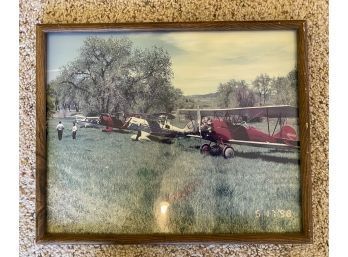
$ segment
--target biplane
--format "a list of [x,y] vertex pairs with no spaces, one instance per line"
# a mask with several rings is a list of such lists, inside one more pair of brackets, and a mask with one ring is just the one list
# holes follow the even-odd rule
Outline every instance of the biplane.
[[[198,131],[199,132],[187,135],[188,137],[199,138],[210,142],[201,145],[200,150],[201,154],[221,155],[227,158],[234,157],[234,150],[233,145],[244,145],[258,147],[263,147],[279,149],[287,149],[294,150],[299,149],[299,139],[295,129],[291,126],[287,124],[287,118],[298,118],[298,108],[286,105],[251,107],[238,108],[216,109],[180,109],[177,111],[179,115],[184,115],[190,119],[197,119]],[[265,132],[247,123],[256,120],[260,120],[260,118],[266,118],[268,131]],[[270,119],[277,119],[274,127],[271,131],[270,124]]]
[[105,129],[103,129],[103,132],[110,132],[115,131],[114,128],[117,131],[121,130],[122,131],[124,125],[128,117],[132,117],[132,116],[141,118],[142,114],[130,114],[128,115],[122,112],[118,112],[113,114],[112,115],[108,113],[104,113],[100,114],[100,118],[99,116],[101,126],[102,125],[105,126]]
[[101,114],[100,118],[101,124],[107,127],[102,131],[109,132],[114,131],[123,132],[128,131],[132,131],[137,133],[136,135],[132,135],[131,138],[136,141],[157,141],[165,143],[170,143],[173,138],[185,136],[186,134],[193,133],[193,130],[188,127],[182,128],[177,127],[171,124],[169,120],[173,119],[176,117],[169,113],[157,113],[153,114],[127,114],[119,115]]

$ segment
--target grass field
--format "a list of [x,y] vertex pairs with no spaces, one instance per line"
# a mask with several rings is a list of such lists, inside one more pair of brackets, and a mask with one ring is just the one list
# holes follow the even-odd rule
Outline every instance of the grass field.
[[66,128],[62,141],[58,141],[55,129],[58,120],[50,119],[48,125],[48,232],[89,233],[165,233],[201,233],[283,232],[300,231],[301,225],[300,213],[299,164],[298,153],[290,152],[276,152],[266,149],[236,146],[236,157],[228,160],[221,157],[202,156],[197,148],[201,142],[195,139],[180,139],[171,144],[162,144],[154,142],[131,142],[129,134],[105,133],[97,129],[79,129],[76,141],[71,140],[72,120],[62,120]]

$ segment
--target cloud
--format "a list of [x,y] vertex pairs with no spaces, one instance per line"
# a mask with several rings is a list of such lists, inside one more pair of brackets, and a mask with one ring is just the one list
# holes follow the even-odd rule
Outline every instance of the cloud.
[[283,76],[296,66],[296,36],[295,32],[287,31],[262,31],[258,32],[193,32],[169,33],[162,35],[161,40],[182,50],[182,54],[172,55],[174,74],[174,85],[182,89],[185,94],[207,93],[216,91],[218,84],[233,79],[243,79],[249,81],[253,80],[256,76],[262,73],[266,73],[272,76]]

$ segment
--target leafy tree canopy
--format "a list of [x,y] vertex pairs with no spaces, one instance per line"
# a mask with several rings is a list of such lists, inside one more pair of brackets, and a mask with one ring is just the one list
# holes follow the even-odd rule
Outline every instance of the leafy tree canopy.
[[148,49],[138,49],[134,47],[132,42],[127,38],[110,38],[106,39],[95,37],[90,37],[85,40],[83,45],[80,50],[80,54],[77,59],[63,67],[58,77],[50,83],[52,90],[61,103],[68,103],[79,107],[86,113],[107,113],[120,111],[129,112],[139,112],[164,111],[171,112],[176,106],[176,101],[183,96],[181,90],[174,88],[171,83],[172,76],[173,76],[170,57],[167,51],[162,48],[154,46]]

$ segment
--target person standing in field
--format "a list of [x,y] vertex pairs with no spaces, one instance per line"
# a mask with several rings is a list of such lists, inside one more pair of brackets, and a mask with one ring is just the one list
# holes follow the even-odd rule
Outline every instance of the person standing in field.
[[64,130],[64,126],[61,122],[60,120],[56,128],[58,133],[58,139],[61,140],[62,140],[63,130]]
[[76,123],[74,121],[72,129],[72,139],[75,140],[76,139],[77,129]]

